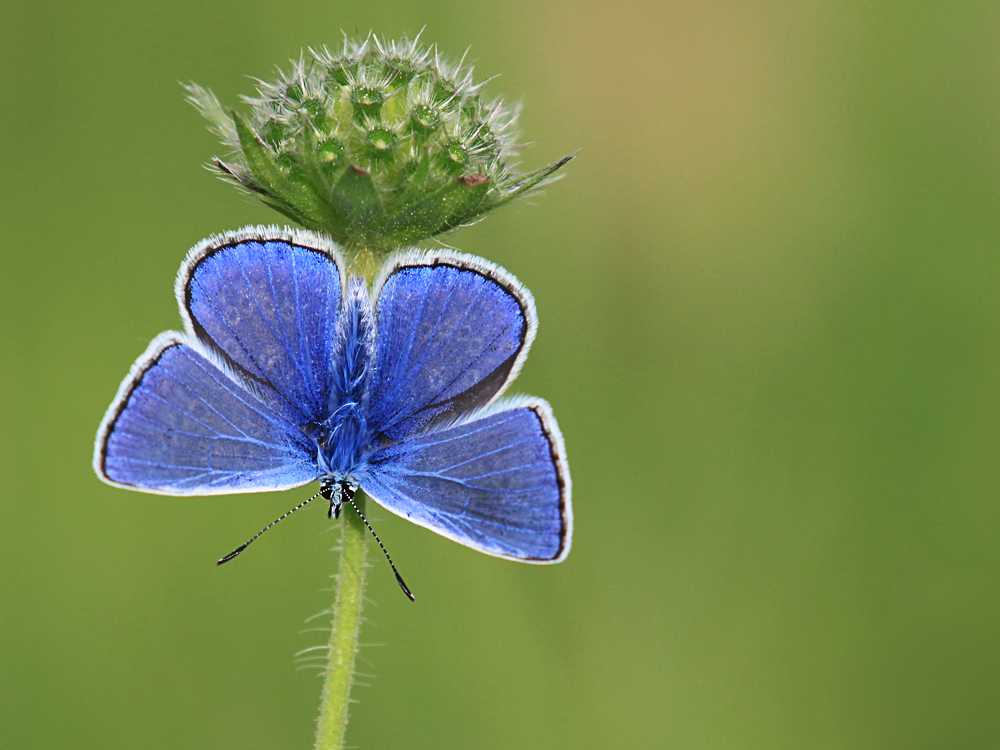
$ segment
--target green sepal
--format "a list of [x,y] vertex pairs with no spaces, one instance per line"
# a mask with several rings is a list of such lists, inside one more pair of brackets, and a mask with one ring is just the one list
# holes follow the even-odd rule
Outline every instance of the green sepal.
[[213,166],[223,175],[234,181],[249,192],[258,196],[264,203],[297,222],[308,228],[320,228],[307,216],[298,211],[292,206],[284,203],[278,198],[268,193],[266,189],[256,182],[252,175],[247,173],[246,169],[238,165],[224,162],[217,157],[212,160]]
[[505,187],[504,192],[497,200],[490,202],[484,210],[491,210],[504,204],[538,186],[555,172],[574,158],[577,154],[570,154],[548,166],[527,174],[521,175],[519,180],[511,185]]
[[470,223],[474,219],[488,210],[491,206],[488,199],[490,193],[494,187],[493,181],[485,175],[470,175],[458,178],[457,182],[463,185],[465,198],[462,202],[456,201],[452,204],[454,209],[434,233],[440,233]]
[[430,170],[430,155],[425,154],[416,161],[416,167],[406,175],[406,181],[401,192],[392,198],[389,208],[389,212],[394,212],[397,206],[410,206],[429,191],[429,186],[435,184],[429,180]]
[[[230,112],[248,168],[257,184],[253,187],[254,191],[277,199],[290,210],[306,219],[302,223],[309,226],[336,227],[336,218],[331,214],[330,207],[325,204],[308,184],[291,180],[287,178],[271,155],[266,145],[252,130],[235,111]],[[281,211],[287,215],[288,211]]]
[[398,212],[387,221],[381,233],[381,241],[388,245],[402,244],[416,241],[452,228],[479,214],[490,189],[490,180],[484,175],[473,175],[453,180],[444,186]]
[[329,209],[343,220],[343,225],[349,228],[349,241],[359,244],[374,240],[378,244],[378,230],[385,221],[384,207],[378,190],[369,172],[351,163],[345,170],[331,192]]

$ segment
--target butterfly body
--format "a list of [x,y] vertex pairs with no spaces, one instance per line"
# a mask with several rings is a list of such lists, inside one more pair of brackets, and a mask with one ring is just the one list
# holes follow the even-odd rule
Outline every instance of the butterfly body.
[[362,277],[355,277],[350,280],[340,318],[333,359],[332,390],[328,415],[322,420],[319,431],[313,435],[317,449],[317,463],[320,482],[340,482],[346,479],[355,489],[359,486],[366,456],[378,444],[367,420],[370,384],[373,374],[372,354],[375,347],[372,311],[366,283]]
[[317,480],[334,517],[359,488],[390,511],[488,554],[529,562],[558,562],[568,553],[572,528],[569,474],[559,430],[546,402],[532,398],[499,399],[525,360],[537,324],[531,294],[502,269],[478,258],[449,252],[405,251],[389,261],[370,290],[363,277],[346,278],[337,248],[309,232],[254,227],[209,239],[192,250],[179,273],[176,290],[186,331],[158,335],[128,374],[98,431],[93,465],[108,484],[162,494],[199,495],[286,489]]

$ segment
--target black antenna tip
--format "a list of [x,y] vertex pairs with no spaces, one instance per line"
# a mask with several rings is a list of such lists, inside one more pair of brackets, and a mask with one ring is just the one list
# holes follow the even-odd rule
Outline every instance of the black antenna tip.
[[249,543],[246,543],[235,550],[226,556],[221,559],[217,561],[217,565],[221,565],[226,562],[230,561],[246,549]]
[[394,570],[395,576],[398,583],[401,588],[406,595],[411,601],[415,601],[415,597],[408,588],[404,581],[398,572]]

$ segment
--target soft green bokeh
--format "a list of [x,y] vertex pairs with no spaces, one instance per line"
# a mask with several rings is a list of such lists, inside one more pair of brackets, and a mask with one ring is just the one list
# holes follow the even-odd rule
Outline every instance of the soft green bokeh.
[[102,486],[89,468],[93,432],[129,365],[156,333],[180,325],[171,285],[185,250],[208,234],[280,218],[212,177],[200,166],[218,149],[177,82],[197,80],[230,102],[305,46],[340,42],[340,31],[416,32],[457,58],[467,46],[494,93],[525,101],[526,169],[584,149],[548,194],[446,238],[450,243],[501,262],[533,289],[541,331],[516,389],[550,399],[565,434],[573,472],[577,531],[573,553],[560,567],[523,566],[479,555],[381,511],[373,519],[418,600],[410,604],[374,554],[365,642],[370,688],[359,689],[348,742],[362,748],[823,748],[978,749],[998,746],[1000,574],[1000,6],[991,3],[741,2],[414,3],[260,2],[37,3],[7,0],[0,7],[0,230],[3,264],[0,280],[0,748],[310,748],[321,683],[293,664],[294,652],[325,640],[305,619],[329,605],[333,534],[319,505],[285,522],[232,564],[216,569],[215,560],[303,497],[303,492],[187,500],[141,495]]

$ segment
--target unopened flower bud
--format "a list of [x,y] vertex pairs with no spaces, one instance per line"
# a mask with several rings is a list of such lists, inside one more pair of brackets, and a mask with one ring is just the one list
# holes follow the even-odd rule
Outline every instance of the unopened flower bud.
[[531,173],[513,172],[515,111],[498,100],[485,102],[468,66],[450,65],[415,41],[385,42],[372,35],[362,42],[346,40],[340,53],[313,49],[273,82],[260,84],[257,97],[245,99],[252,109],[247,117],[223,108],[213,93],[195,84],[187,85],[190,100],[205,115],[234,155],[212,161],[217,171],[304,227],[325,232],[346,247],[378,252],[413,243],[470,222],[489,211],[545,183],[571,156]]

